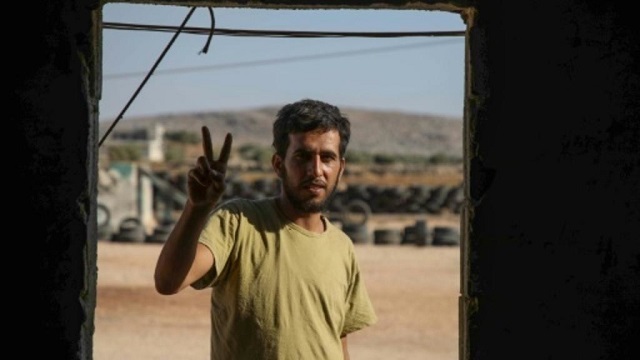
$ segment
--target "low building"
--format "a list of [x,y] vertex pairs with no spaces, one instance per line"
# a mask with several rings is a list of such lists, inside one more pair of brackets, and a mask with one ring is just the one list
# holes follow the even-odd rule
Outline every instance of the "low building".
[[159,124],[154,124],[147,127],[137,127],[132,129],[118,130],[117,127],[109,134],[100,151],[101,160],[108,160],[109,149],[115,147],[130,146],[135,148],[141,157],[139,160],[151,162],[161,162],[165,160],[165,149],[164,136],[166,131],[163,125]]

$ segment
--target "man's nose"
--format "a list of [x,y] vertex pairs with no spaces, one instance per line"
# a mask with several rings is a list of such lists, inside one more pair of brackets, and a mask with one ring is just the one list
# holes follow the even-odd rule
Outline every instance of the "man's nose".
[[308,172],[315,177],[322,175],[322,162],[320,156],[313,156],[309,162],[308,165]]

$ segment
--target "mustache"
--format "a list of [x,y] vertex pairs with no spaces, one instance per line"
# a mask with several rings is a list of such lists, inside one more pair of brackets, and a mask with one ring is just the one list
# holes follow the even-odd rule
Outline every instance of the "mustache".
[[321,180],[317,179],[310,179],[303,181],[301,184],[301,186],[310,186],[308,185],[314,186],[327,187],[327,183]]

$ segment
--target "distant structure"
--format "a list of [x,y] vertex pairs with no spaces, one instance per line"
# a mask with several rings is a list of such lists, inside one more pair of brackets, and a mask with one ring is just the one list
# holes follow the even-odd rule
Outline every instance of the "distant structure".
[[161,162],[165,160],[164,145],[164,137],[166,130],[162,124],[154,124],[147,127],[137,127],[132,129],[122,130],[118,130],[117,127],[109,134],[109,137],[105,143],[105,151],[101,151],[101,160],[106,156],[108,148],[122,145],[135,146],[140,152],[142,160],[153,162]]
[[[123,221],[133,218],[141,223],[147,235],[152,233],[157,223],[153,208],[154,196],[153,186],[148,176],[142,176],[149,171],[145,169],[143,163],[157,163],[165,161],[164,148],[164,141],[165,127],[159,123],[148,126],[123,129],[115,127],[101,147],[99,153],[99,163],[98,203],[106,214],[106,223],[100,225],[102,231],[109,235],[119,227]],[[140,155],[139,162],[122,161],[110,157],[110,149],[123,146],[134,147]]]
[[182,206],[187,200],[186,194],[165,179],[155,174],[147,166],[131,162],[122,161],[113,162],[108,166],[101,166],[99,170],[97,202],[101,209],[104,219],[98,223],[102,238],[107,240],[113,232],[117,232],[128,219],[136,219],[144,229],[143,238],[136,241],[144,241],[144,236],[151,236],[159,225],[165,225],[172,222],[170,211],[175,206]]

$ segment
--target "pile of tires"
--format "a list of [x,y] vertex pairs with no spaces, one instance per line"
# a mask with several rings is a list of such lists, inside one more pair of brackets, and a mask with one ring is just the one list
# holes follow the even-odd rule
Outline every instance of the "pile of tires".
[[141,222],[138,218],[133,217],[129,217],[122,220],[119,226],[119,231],[111,236],[111,241],[116,242],[139,243],[145,242],[146,238],[146,234],[143,226]]
[[168,237],[174,226],[175,222],[171,220],[163,220],[155,227],[153,233],[145,238],[146,243],[163,243],[167,241]]
[[340,212],[339,217],[343,232],[345,232],[351,239],[354,244],[370,244],[372,241],[368,226],[368,221],[371,215],[371,210],[367,202],[359,199],[356,199],[343,206]]
[[[372,213],[423,213],[438,214],[445,210],[460,214],[464,196],[462,184],[454,186],[446,185],[433,186],[425,185],[394,186],[350,184],[344,190],[336,192],[327,207],[331,211],[339,211],[344,205],[356,200],[363,201],[367,203]],[[235,178],[228,179],[227,188],[223,196],[223,200],[235,198],[259,199],[278,195],[280,187],[278,179],[266,177],[250,181],[245,181]]]
[[402,231],[397,229],[375,229],[373,233],[374,237],[374,245],[397,245],[401,244],[402,240]]
[[432,242],[434,246],[456,246],[460,245],[460,235],[459,231],[452,227],[438,226],[433,228],[433,242]]
[[404,229],[401,244],[405,245],[410,244],[410,245],[423,246],[431,245],[431,241],[432,239],[428,231],[427,220],[417,220],[414,225],[406,226]]
[[354,244],[370,244],[372,241],[367,224],[353,224],[347,223],[349,224],[343,224],[342,227],[343,232],[349,236]]

